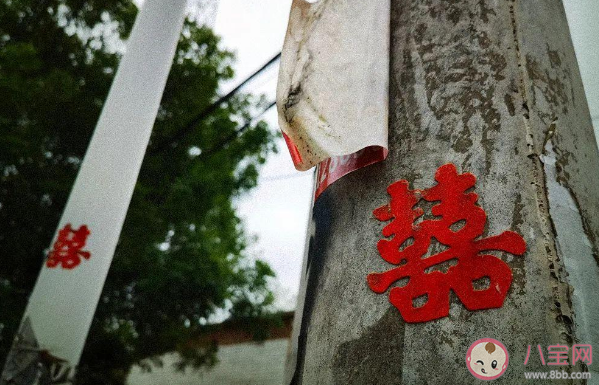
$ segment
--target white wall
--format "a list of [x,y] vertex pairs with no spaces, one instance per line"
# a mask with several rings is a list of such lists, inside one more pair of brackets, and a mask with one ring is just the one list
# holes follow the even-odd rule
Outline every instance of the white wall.
[[160,369],[155,369],[150,373],[142,373],[139,367],[134,367],[128,379],[127,385],[260,385],[279,385],[283,383],[284,365],[288,344],[288,339],[267,340],[264,344],[245,343],[233,345],[221,346],[218,353],[219,363],[213,368],[209,370],[195,371],[189,370],[185,373],[174,371],[173,364],[177,358],[176,354],[168,354],[163,357],[164,367]]
[[579,66],[596,134],[599,138],[599,23],[598,19],[599,15],[599,1],[595,0],[563,0],[564,5]]

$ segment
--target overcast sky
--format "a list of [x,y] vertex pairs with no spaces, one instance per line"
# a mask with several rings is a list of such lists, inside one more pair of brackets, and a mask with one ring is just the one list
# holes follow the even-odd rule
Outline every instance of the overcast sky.
[[[294,309],[299,282],[306,228],[312,193],[312,172],[299,173],[295,170],[284,142],[279,140],[279,154],[271,156],[261,172],[258,187],[238,202],[239,215],[243,218],[247,231],[258,236],[258,240],[251,250],[252,254],[268,262],[277,274],[275,286],[279,306],[289,310]],[[222,37],[222,46],[235,52],[237,58],[236,69],[236,79],[225,87],[231,88],[259,68],[281,50],[286,30],[291,0],[220,0],[214,27],[215,32]],[[265,94],[270,100],[274,100],[278,71],[278,66],[273,66],[268,72],[247,87],[246,91]],[[272,108],[264,117],[270,124],[273,129],[278,129],[276,109]]]

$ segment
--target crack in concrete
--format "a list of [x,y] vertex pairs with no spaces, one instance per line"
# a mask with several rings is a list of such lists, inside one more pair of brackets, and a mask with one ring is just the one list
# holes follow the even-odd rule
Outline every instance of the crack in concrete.
[[[518,0],[511,0],[509,7],[514,45],[518,62],[519,78],[518,90],[523,99],[522,112],[523,123],[525,128],[528,151],[528,157],[532,163],[533,180],[532,184],[535,189],[538,219],[542,230],[550,275],[554,279],[553,292],[555,304],[555,310],[557,314],[556,321],[562,328],[562,336],[568,344],[574,341],[574,332],[572,326],[572,313],[569,286],[562,277],[563,273],[562,263],[557,252],[555,229],[552,222],[551,224],[545,171],[540,156],[536,151],[533,133],[530,123],[529,108],[531,98],[525,85],[525,81],[527,74],[520,46],[518,27],[515,11],[515,5]],[[553,136],[551,124],[546,133],[545,141]],[[555,124],[552,129],[555,130]]]

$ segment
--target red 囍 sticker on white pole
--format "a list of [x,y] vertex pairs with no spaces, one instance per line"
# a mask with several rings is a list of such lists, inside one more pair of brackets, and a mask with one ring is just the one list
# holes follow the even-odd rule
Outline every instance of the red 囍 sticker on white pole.
[[356,169],[386,159],[388,144],[388,99],[390,18],[390,0],[365,1],[353,0],[333,0],[310,3],[304,0],[293,0],[287,33],[282,53],[277,96],[279,123],[296,169],[303,171],[319,165],[319,175],[316,196],[320,195],[335,180]]
[[67,383],[73,374],[73,369],[77,366],[114,253],[158,110],[184,20],[187,0],[145,0],[134,25],[122,59],[59,224],[58,230],[28,303],[22,323],[6,363],[0,383],[32,384],[37,383]]

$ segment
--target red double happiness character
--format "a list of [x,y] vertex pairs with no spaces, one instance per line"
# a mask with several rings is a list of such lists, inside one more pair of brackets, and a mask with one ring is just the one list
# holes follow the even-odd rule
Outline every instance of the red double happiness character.
[[86,225],[82,225],[79,229],[75,230],[71,227],[71,224],[67,224],[63,229],[59,230],[58,237],[53,246],[46,261],[46,266],[49,268],[54,268],[60,265],[65,269],[72,269],[80,264],[82,259],[89,259],[91,255],[90,252],[81,250],[85,247],[85,245],[90,232]]
[[[398,266],[386,272],[368,274],[367,281],[369,286],[375,293],[383,293],[394,283],[403,280],[398,286],[392,288],[389,293],[389,300],[399,311],[404,320],[411,323],[431,321],[449,315],[450,290],[454,292],[467,309],[471,311],[501,307],[512,282],[512,271],[506,263],[497,257],[482,253],[491,250],[503,251],[520,256],[526,251],[526,243],[520,235],[511,231],[506,231],[499,235],[480,239],[486,223],[486,212],[476,204],[479,195],[467,191],[475,186],[476,178],[472,173],[458,174],[454,164],[445,164],[437,170],[435,178],[437,185],[425,190],[410,190],[407,180],[401,180],[390,185],[387,190],[391,198],[390,203],[374,210],[375,217],[381,221],[392,221],[381,231],[386,239],[381,239],[376,246],[383,260]],[[431,209],[432,218],[419,220],[425,211],[415,205],[421,200],[437,203]],[[427,256],[433,238],[447,247],[439,253]],[[450,267],[444,272],[439,268],[444,265]],[[479,288],[479,284],[489,283],[487,287]]]

